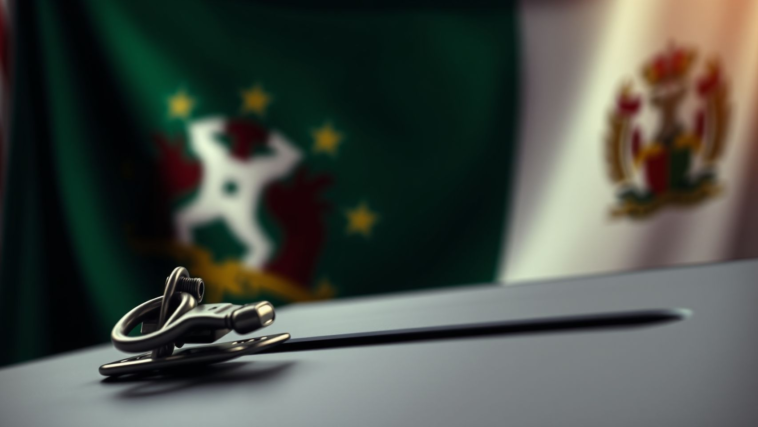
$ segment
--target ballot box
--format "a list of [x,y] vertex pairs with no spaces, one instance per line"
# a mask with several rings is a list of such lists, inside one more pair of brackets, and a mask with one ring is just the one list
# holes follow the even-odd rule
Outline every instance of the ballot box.
[[433,426],[714,426],[754,426],[758,413],[754,400],[758,390],[758,342],[755,338],[758,261],[746,261],[508,286],[488,285],[444,290],[424,291],[287,306],[277,311],[277,321],[261,334],[289,332],[293,339],[389,330],[635,310],[672,309],[684,314],[679,320],[652,325],[581,331],[527,333],[255,355],[171,375],[105,378],[98,373],[98,366],[123,357],[110,343],[0,369],[0,426],[131,426],[154,425],[201,426],[311,426],[315,425],[348,426],[426,425]]

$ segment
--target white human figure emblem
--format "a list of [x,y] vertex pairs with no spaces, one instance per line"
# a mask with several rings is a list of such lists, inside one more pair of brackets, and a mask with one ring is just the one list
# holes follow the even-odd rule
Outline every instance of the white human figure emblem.
[[302,153],[282,135],[274,131],[269,132],[266,144],[271,152],[264,155],[252,156],[244,160],[235,157],[217,140],[217,136],[224,134],[226,121],[220,117],[212,117],[189,122],[188,127],[190,146],[200,158],[203,168],[203,172],[198,194],[195,199],[175,213],[174,220],[178,239],[184,243],[192,243],[193,237],[192,231],[196,227],[219,219],[223,220],[236,238],[246,246],[247,252],[242,262],[250,268],[262,269],[273,253],[274,248],[273,243],[257,219],[257,214],[263,192],[268,184],[284,177],[292,171],[302,157]]

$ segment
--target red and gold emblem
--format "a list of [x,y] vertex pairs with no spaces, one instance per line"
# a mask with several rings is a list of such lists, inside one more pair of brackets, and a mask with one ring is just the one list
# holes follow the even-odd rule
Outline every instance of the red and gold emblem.
[[[686,206],[695,205],[720,193],[722,188],[718,181],[716,166],[724,151],[729,118],[728,92],[719,63],[715,58],[698,67],[697,52],[686,48],[671,47],[644,65],[641,73],[648,90],[645,95],[635,92],[632,82],[625,84],[618,95],[610,120],[610,130],[606,142],[607,162],[611,179],[617,187],[618,202],[611,211],[614,216],[647,217],[665,206],[675,205]],[[652,108],[657,116],[657,125],[650,129],[643,129],[641,115],[645,107]],[[682,107],[688,100],[696,103],[692,117],[685,118],[680,115]],[[643,95],[648,102],[643,104]],[[689,77],[698,71],[694,78]]]

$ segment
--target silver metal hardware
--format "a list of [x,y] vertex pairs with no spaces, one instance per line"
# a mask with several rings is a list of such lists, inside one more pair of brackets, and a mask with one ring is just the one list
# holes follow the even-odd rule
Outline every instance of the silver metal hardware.
[[[111,336],[114,347],[125,352],[151,352],[101,366],[100,373],[104,375],[119,375],[196,364],[214,363],[261,351],[289,339],[289,333],[266,337],[185,349],[174,352],[175,347],[181,347],[186,343],[212,343],[233,330],[240,334],[246,334],[270,325],[275,321],[275,311],[272,304],[265,301],[240,306],[227,303],[200,305],[206,287],[200,278],[191,278],[185,267],[177,267],[166,280],[164,295],[148,301],[136,307],[123,316],[114,327]],[[128,336],[129,332],[141,323],[141,336]]]

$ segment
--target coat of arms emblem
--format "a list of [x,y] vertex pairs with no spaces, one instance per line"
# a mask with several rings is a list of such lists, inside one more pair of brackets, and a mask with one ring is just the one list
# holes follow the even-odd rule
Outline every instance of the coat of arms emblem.
[[[643,101],[642,94],[635,92],[632,83],[626,83],[621,89],[610,118],[610,131],[605,142],[607,161],[610,177],[617,188],[618,203],[612,209],[613,216],[647,217],[667,205],[687,206],[697,204],[720,193],[721,189],[717,175],[717,163],[723,154],[729,119],[728,91],[719,62],[714,58],[699,67],[695,50],[672,46],[645,64],[641,74],[647,86],[647,105]],[[657,126],[648,130],[643,128],[643,111],[647,106],[656,114]],[[692,117],[688,120],[682,117],[685,103],[692,111]],[[689,75],[700,71],[693,79]]]
[[[262,293],[278,301],[304,301],[329,298],[335,294],[331,284],[316,277],[316,263],[324,245],[326,232],[325,216],[332,205],[321,196],[332,183],[332,176],[326,173],[315,173],[304,164],[305,153],[302,147],[277,130],[265,127],[259,121],[246,117],[230,117],[219,114],[194,118],[186,114],[181,116],[181,131],[175,136],[158,133],[156,137],[158,179],[154,189],[157,221],[171,220],[169,224],[162,222],[151,235],[159,238],[135,238],[134,243],[142,252],[171,257],[173,262],[180,262],[204,277],[215,289],[205,297],[214,302],[226,298],[245,300]],[[276,227],[263,223],[263,208]],[[175,101],[187,96],[181,93],[170,98]]]

